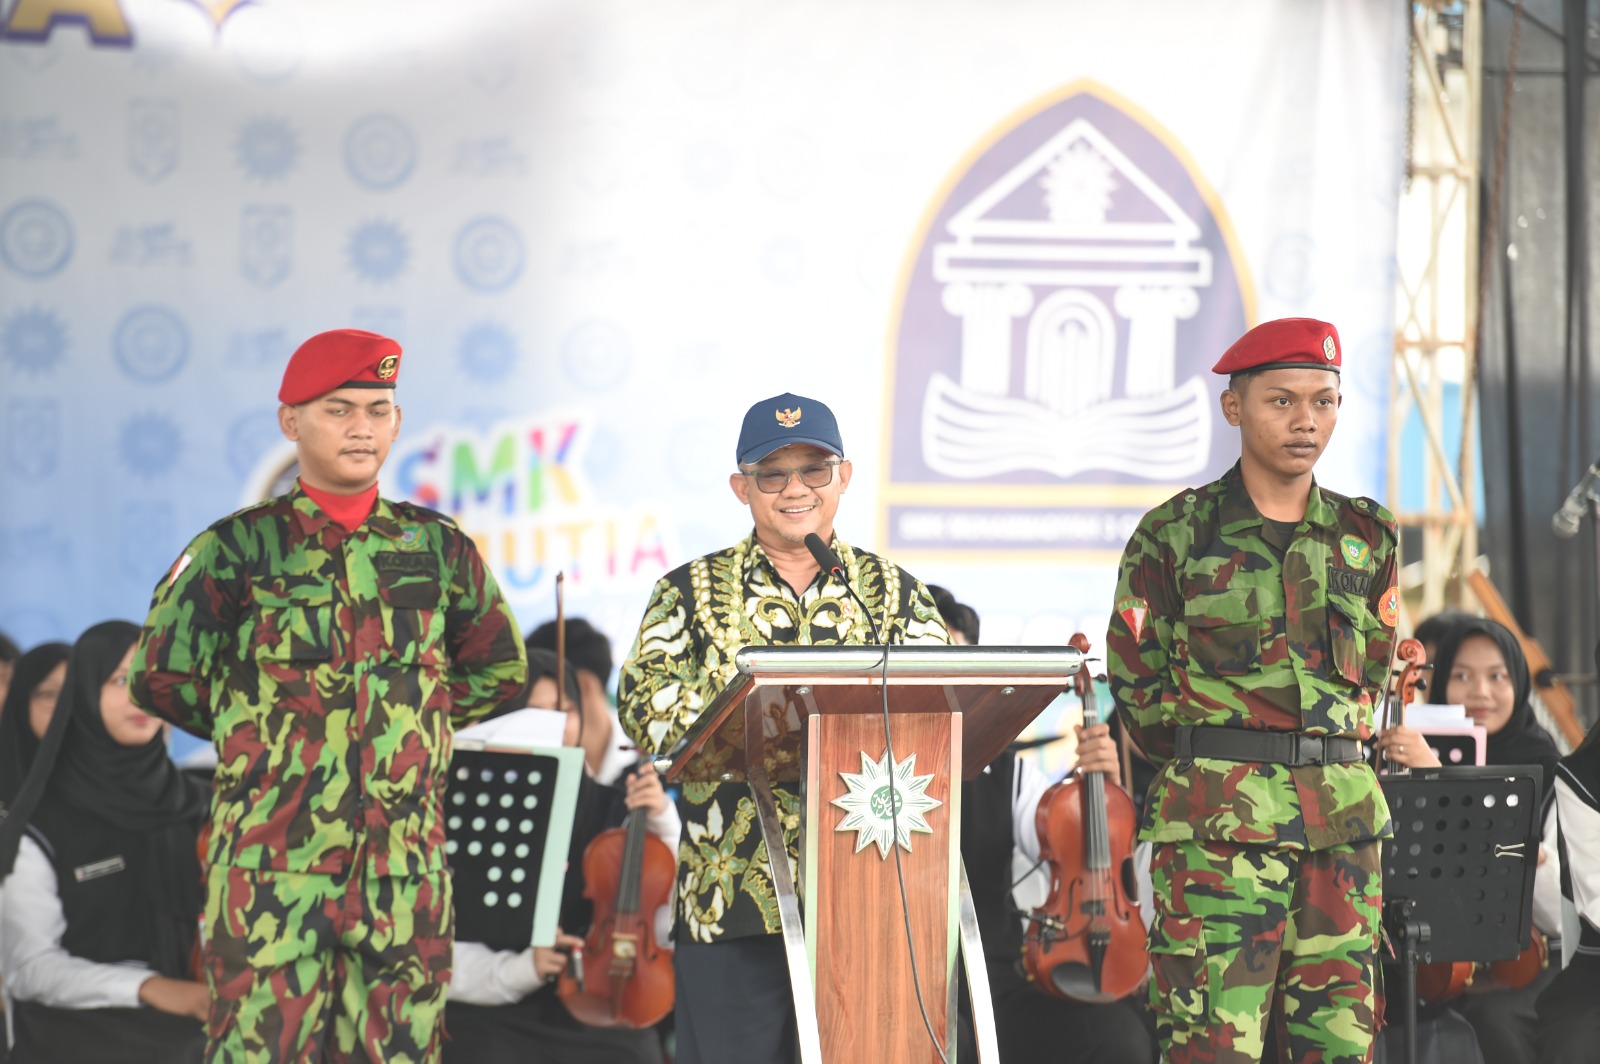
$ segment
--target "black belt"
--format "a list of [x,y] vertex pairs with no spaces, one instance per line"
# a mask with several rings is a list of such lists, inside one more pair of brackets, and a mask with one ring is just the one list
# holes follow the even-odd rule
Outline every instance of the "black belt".
[[1179,726],[1176,731],[1176,756],[1181,759],[1201,757],[1244,762],[1276,763],[1297,766],[1360,761],[1363,756],[1360,742],[1354,739],[1308,735],[1294,732],[1274,732],[1215,726]]

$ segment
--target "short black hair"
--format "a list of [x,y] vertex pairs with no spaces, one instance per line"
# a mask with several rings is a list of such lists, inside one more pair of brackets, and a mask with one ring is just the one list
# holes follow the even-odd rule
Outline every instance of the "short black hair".
[[13,663],[20,657],[21,651],[17,644],[4,633],[0,631],[0,663]]
[[1476,619],[1474,614],[1456,607],[1449,607],[1419,622],[1413,633],[1413,637],[1424,644],[1432,644],[1436,650],[1453,630],[1464,622]]
[[[577,668],[592,672],[601,682],[602,686],[609,686],[613,665],[612,649],[609,639],[583,617],[565,619],[565,654],[568,661]],[[525,644],[528,649],[544,649],[554,652],[557,646],[557,628],[555,620],[551,620],[540,625],[527,636]]]
[[958,601],[949,590],[941,586],[929,584],[927,587],[943,620],[949,628],[960,633],[969,644],[976,645],[979,641],[980,618],[973,608]]
[[[548,677],[554,680],[557,674],[559,660],[554,652],[537,647],[529,649],[527,678],[523,691],[521,702],[524,708],[530,703],[533,687],[542,679]],[[582,700],[570,659],[565,667],[565,697],[574,710],[582,706]]]

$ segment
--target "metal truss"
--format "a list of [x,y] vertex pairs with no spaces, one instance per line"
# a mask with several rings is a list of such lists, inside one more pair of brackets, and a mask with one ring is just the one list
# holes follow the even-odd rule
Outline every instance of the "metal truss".
[[[1402,571],[1401,585],[1412,622],[1464,599],[1465,582],[1479,552],[1476,518],[1477,403],[1474,393],[1477,325],[1482,292],[1479,275],[1479,201],[1482,46],[1482,0],[1415,0],[1411,6],[1406,183],[1399,207],[1396,288],[1396,324],[1389,427],[1388,486],[1409,558]],[[1401,470],[1423,470],[1424,498],[1421,509],[1400,509]],[[1401,432],[1414,410],[1423,430],[1424,448],[1406,450]],[[1446,424],[1445,382],[1460,382],[1459,424]],[[1446,441],[1460,442],[1454,461]]]

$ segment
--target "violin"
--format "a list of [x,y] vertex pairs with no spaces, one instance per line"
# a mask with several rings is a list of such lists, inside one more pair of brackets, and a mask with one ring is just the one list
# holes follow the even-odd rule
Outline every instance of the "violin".
[[[666,844],[646,831],[647,817],[641,809],[629,814],[625,827],[604,830],[588,843],[582,860],[586,896],[594,906],[593,920],[582,951],[573,953],[557,987],[557,995],[574,1018],[590,1026],[644,1028],[657,1024],[674,1006],[675,978],[671,953],[662,949],[654,934],[654,913],[671,899],[676,879],[676,856]],[[556,580],[557,698],[565,699],[564,573],[558,573]],[[582,746],[582,706],[578,742]],[[597,962],[591,971],[585,960]]]
[[[1419,1000],[1425,1003],[1438,1003],[1461,995],[1472,982],[1475,974],[1475,965],[1469,961],[1425,963],[1418,966],[1416,976],[1416,989]],[[1394,686],[1393,697],[1398,706],[1397,718],[1403,724],[1406,706],[1416,700],[1418,690],[1427,688],[1422,673],[1432,667],[1426,661],[1425,650],[1419,640],[1409,638],[1400,641],[1396,649],[1396,659],[1403,663]],[[1380,771],[1385,774],[1405,774],[1410,772],[1408,767],[1393,768],[1386,760]],[[1386,702],[1382,730],[1387,731],[1390,725],[1390,704]]]
[[581,953],[575,952],[558,983],[558,996],[575,1019],[590,1026],[641,1028],[653,1026],[672,1010],[676,991],[672,954],[659,945],[654,932],[654,913],[671,899],[676,877],[676,856],[666,844],[646,831],[646,816],[641,809],[632,812],[625,827],[603,831],[588,844],[583,857],[585,895],[594,905],[594,919]]
[[[1080,772],[1051,786],[1042,796],[1035,816],[1042,861],[1049,867],[1050,889],[1043,907],[1029,914],[1023,949],[1023,967],[1028,978],[1052,996],[1084,1003],[1106,1004],[1125,998],[1144,984],[1149,966],[1146,931],[1135,900],[1137,891],[1133,862],[1137,816],[1132,798],[1115,783],[1108,786],[1103,773]],[[1086,664],[1074,677],[1074,688],[1080,700],[1086,725],[1099,720],[1091,673]],[[1069,643],[1086,654],[1090,642],[1079,632]]]

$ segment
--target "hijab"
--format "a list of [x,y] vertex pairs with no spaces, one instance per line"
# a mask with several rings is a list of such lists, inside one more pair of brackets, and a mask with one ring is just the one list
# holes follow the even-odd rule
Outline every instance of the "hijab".
[[97,818],[146,840],[148,852],[140,907],[151,914],[154,968],[166,975],[185,978],[197,920],[203,901],[195,838],[209,802],[204,787],[183,774],[169,758],[163,733],[139,747],[122,746],[107,733],[100,705],[101,691],[139,636],[139,627],[125,621],[107,621],[87,629],[71,649],[61,700],[16,801],[0,830],[0,854],[9,850],[13,863],[16,844],[12,839],[42,806],[51,810],[53,819]]
[[33,732],[30,720],[31,694],[56,667],[68,659],[70,648],[66,643],[50,642],[33,648],[15,662],[12,681],[0,711],[0,881],[6,877],[12,866],[24,816],[15,834],[4,829],[8,818],[3,811],[14,805],[42,742]]
[[1543,768],[1542,792],[1548,794],[1553,784],[1553,772],[1562,755],[1552,738],[1537,721],[1530,701],[1532,685],[1526,659],[1516,638],[1505,626],[1483,617],[1460,620],[1440,641],[1429,700],[1442,704],[1447,697],[1448,679],[1463,642],[1474,637],[1488,637],[1498,646],[1513,682],[1515,703],[1511,716],[1499,731],[1487,736],[1485,765],[1537,764]]

